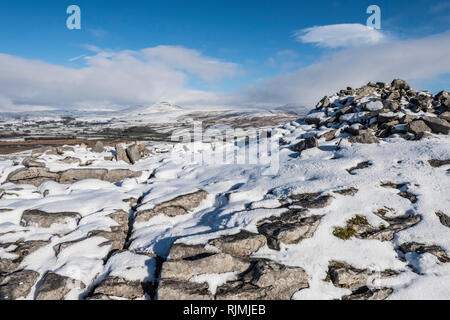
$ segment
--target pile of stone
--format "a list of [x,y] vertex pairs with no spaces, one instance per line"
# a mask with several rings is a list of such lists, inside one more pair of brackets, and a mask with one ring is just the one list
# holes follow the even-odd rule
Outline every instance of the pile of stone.
[[[370,83],[358,89],[348,88],[332,96],[325,96],[310,113],[303,119],[307,124],[316,125],[318,129],[322,129],[327,131],[318,137],[329,141],[334,139],[347,138],[354,143],[378,143],[379,139],[398,136],[402,137],[407,140],[419,140],[432,134],[450,134],[450,93],[445,91],[433,95],[426,91],[415,91],[403,80],[397,79],[390,83]],[[308,144],[313,146],[314,142]]]

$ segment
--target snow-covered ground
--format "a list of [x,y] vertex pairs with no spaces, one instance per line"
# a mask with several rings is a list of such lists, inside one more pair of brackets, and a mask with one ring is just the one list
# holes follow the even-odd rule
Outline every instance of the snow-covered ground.
[[[117,153],[112,147],[99,154],[81,145],[59,153],[50,152],[36,157],[51,173],[64,172],[70,169],[124,169],[143,173],[139,177],[110,182],[97,179],[83,179],[67,185],[56,178],[50,178],[38,186],[8,182],[11,173],[26,167],[19,163],[31,153],[15,154],[14,159],[0,161],[2,195],[0,201],[0,266],[5,270],[0,275],[4,287],[12,284],[11,274],[27,270],[34,271],[27,292],[13,297],[29,299],[40,298],[51,292],[51,298],[80,299],[96,297],[123,298],[156,298],[152,289],[144,290],[141,297],[126,293],[137,284],[148,283],[155,289],[170,258],[172,243],[205,246],[207,250],[218,251],[209,241],[246,230],[255,235],[261,233],[261,223],[279,217],[286,212],[306,207],[308,211],[300,211],[303,218],[320,216],[320,222],[310,235],[287,244],[280,241],[278,249],[267,242],[250,254],[249,259],[266,259],[287,267],[299,267],[305,272],[308,285],[294,292],[292,299],[339,299],[354,293],[353,287],[343,280],[330,278],[330,266],[335,262],[341,263],[346,272],[355,277],[363,271],[373,276],[364,284],[373,291],[383,288],[391,289],[387,299],[450,299],[450,265],[444,256],[450,254],[450,228],[441,221],[450,214],[450,164],[431,166],[429,160],[450,160],[450,135],[434,134],[416,141],[394,135],[371,144],[353,143],[346,139],[318,139],[318,146],[298,152],[292,151],[292,146],[311,136],[320,137],[331,129],[297,121],[273,128],[271,136],[257,141],[252,136],[249,142],[166,144],[152,149],[152,154],[133,164],[109,159]],[[361,227],[371,227],[379,231],[388,230],[395,217],[420,217],[419,221],[396,231],[392,240],[376,238],[357,232],[348,237],[339,236],[338,230],[345,230],[350,220],[356,217],[365,221]],[[236,155],[248,154],[275,140],[278,150],[261,163],[227,163],[205,160],[217,155],[235,159]],[[193,283],[207,283],[213,297],[220,286],[239,277],[239,271],[213,272],[207,268],[187,281]],[[190,207],[174,203],[170,209],[183,211],[175,214],[164,210],[166,204],[177,197],[194,194],[203,191],[201,199]],[[47,214],[72,213],[47,223],[34,217],[24,220],[24,212],[39,210]],[[41,288],[50,272],[66,277],[58,292]],[[303,205],[295,201],[297,195],[316,194],[328,200],[322,205]],[[401,245],[414,242],[422,244],[422,251],[401,252]],[[107,284],[107,279],[122,279],[122,286]],[[21,246],[31,242],[33,250],[25,253]],[[78,158],[81,162],[61,163],[68,157]],[[125,213],[125,221],[113,215],[118,212]],[[430,252],[441,252],[442,260]],[[16,261],[17,265],[8,268],[8,262]],[[434,246],[435,250],[425,250],[425,246]],[[367,165],[352,170],[361,162]],[[389,276],[381,276],[388,270],[393,273]]]

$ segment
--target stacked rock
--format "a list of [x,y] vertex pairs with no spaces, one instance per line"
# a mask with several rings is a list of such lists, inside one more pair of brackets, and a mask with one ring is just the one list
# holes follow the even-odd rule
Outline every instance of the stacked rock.
[[308,124],[314,125],[322,129],[332,129],[321,135],[328,141],[338,138],[349,137],[350,142],[361,143],[377,143],[382,138],[386,138],[396,135],[408,140],[419,140],[431,134],[449,134],[450,128],[450,93],[443,91],[433,96],[427,91],[416,91],[411,89],[410,85],[403,80],[397,79],[390,83],[369,83],[361,88],[355,89],[349,87],[332,96],[326,96],[317,104],[316,108],[307,115],[304,120]]

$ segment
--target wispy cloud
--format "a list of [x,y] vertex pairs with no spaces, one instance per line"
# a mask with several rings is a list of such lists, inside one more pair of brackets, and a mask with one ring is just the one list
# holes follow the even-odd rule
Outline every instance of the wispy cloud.
[[223,61],[210,57],[204,56],[198,51],[182,47],[166,46],[157,46],[157,47],[141,50],[142,54],[151,61],[155,60],[160,61],[166,65],[173,68],[182,69],[194,75],[198,76],[204,80],[212,82],[221,80],[224,78],[236,76],[241,72],[237,64]]
[[293,36],[299,41],[305,43],[311,43],[323,48],[354,47],[377,44],[386,40],[386,36],[380,31],[361,24],[335,24],[337,25],[315,26],[313,27],[295,31]]
[[68,59],[69,62],[74,62],[82,59],[86,57],[86,55],[84,54],[80,55],[79,56]]

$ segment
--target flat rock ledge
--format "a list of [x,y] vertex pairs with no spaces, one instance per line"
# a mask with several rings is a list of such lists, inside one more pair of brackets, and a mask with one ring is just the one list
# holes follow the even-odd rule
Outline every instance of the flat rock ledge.
[[72,184],[76,182],[88,179],[96,179],[114,183],[120,182],[127,178],[137,178],[142,175],[142,171],[134,171],[126,169],[114,169],[110,170],[104,169],[71,169],[60,172],[50,172],[46,167],[30,167],[28,168],[22,168],[13,172],[7,177],[6,181],[16,184],[29,184],[38,187],[44,182],[49,181],[54,181],[63,184]]
[[[176,243],[172,245],[167,261],[163,263],[157,293],[158,300],[186,299],[191,300],[234,300],[238,299],[253,300],[286,300],[291,298],[295,292],[308,287],[307,274],[302,268],[285,266],[270,260],[251,258],[248,255],[257,251],[266,243],[264,236],[241,230],[238,234],[224,236],[220,238],[210,240],[208,246]],[[208,275],[222,275],[224,274],[234,274],[233,279],[220,285],[216,288],[211,288],[207,282],[193,281],[197,276]],[[212,248],[213,244],[220,252]]]

